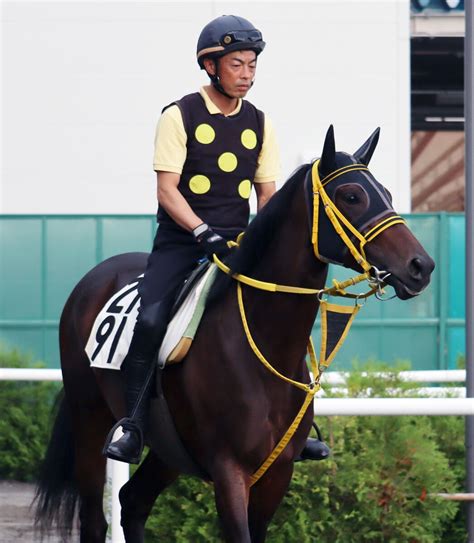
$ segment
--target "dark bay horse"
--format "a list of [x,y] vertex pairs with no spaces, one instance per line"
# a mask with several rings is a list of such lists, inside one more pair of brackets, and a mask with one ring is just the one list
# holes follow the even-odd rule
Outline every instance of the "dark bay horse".
[[[268,525],[291,481],[294,461],[304,446],[314,416],[309,406],[296,432],[275,462],[253,487],[250,483],[251,477],[275,447],[300,409],[306,393],[277,378],[259,363],[244,334],[236,298],[235,280],[221,272],[211,292],[207,310],[189,353],[183,362],[163,370],[163,389],[183,444],[204,475],[214,486],[216,506],[224,539],[229,542],[264,542]],[[89,272],[76,286],[65,305],[60,322],[60,346],[65,395],[61,403],[38,486],[36,519],[47,529],[54,523],[70,531],[76,504],[79,508],[81,543],[104,543],[107,527],[102,506],[106,459],[101,452],[108,430],[125,412],[121,372],[90,368],[84,349],[96,315],[109,297],[144,271],[147,254],[133,253],[110,258]],[[311,183],[312,163],[300,167],[251,223],[240,245],[226,262],[233,272],[270,282],[320,290],[324,285],[330,260],[360,272],[363,264],[341,239],[328,220],[328,206],[319,201],[317,248],[314,244],[313,204],[318,195]],[[366,245],[360,251],[371,265],[386,272],[384,280],[393,286],[398,297],[406,300],[420,293],[428,284],[434,263],[401,220],[389,222],[394,215],[389,193],[375,180],[366,167],[378,141],[378,130],[352,155],[336,151],[332,126],[327,133],[322,156],[316,167],[328,195],[340,213],[365,237]],[[308,339],[319,307],[318,296],[268,292],[242,286],[248,322],[257,346],[281,374],[306,384],[311,379],[304,361]],[[143,542],[145,522],[158,495],[181,474],[179,468],[166,465],[153,448],[120,494],[123,527],[127,543]],[[350,230],[346,237],[357,242]]]

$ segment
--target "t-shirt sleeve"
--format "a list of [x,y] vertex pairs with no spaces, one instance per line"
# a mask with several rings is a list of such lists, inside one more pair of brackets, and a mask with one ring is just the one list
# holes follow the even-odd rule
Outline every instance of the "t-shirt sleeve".
[[172,105],[164,111],[159,120],[156,128],[153,167],[155,171],[164,171],[181,174],[186,158],[187,151],[186,147],[187,141],[187,137],[184,126],[180,109],[177,105]]
[[254,181],[256,183],[264,183],[278,180],[280,176],[280,156],[275,133],[272,122],[266,114],[265,116],[264,133],[262,146],[258,160],[257,168]]

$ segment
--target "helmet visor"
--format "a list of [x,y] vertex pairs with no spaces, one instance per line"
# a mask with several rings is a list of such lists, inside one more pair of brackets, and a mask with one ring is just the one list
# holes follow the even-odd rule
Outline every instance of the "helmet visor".
[[220,42],[224,47],[234,43],[245,42],[259,42],[263,40],[261,32],[255,29],[251,30],[241,30],[231,31],[227,32],[221,37]]

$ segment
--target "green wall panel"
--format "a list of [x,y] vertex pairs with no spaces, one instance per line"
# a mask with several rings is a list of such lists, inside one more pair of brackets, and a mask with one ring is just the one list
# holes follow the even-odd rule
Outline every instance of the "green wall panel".
[[449,245],[448,261],[449,273],[447,284],[448,284],[450,305],[449,303],[449,317],[458,318],[465,318],[465,225],[464,216],[449,216],[449,223],[447,231],[444,233],[447,237],[447,241]]
[[148,218],[122,217],[118,218],[105,218],[101,220],[102,236],[102,254],[103,260],[114,255],[126,252],[133,252],[138,251],[149,252],[151,248],[155,230],[156,230],[156,220]]
[[[90,216],[0,216],[0,342],[32,353],[51,367],[58,367],[58,321],[63,306],[70,292],[79,279],[96,264],[113,255],[130,251],[150,251],[157,224],[153,216]],[[406,217],[409,226],[437,263],[430,286],[418,297],[410,301],[391,300],[382,302],[372,297],[360,311],[351,331],[334,364],[335,371],[350,368],[353,360],[377,359],[390,363],[400,360],[410,360],[414,369],[440,369],[456,367],[458,356],[464,353],[465,280],[464,229],[464,215],[440,213],[410,215]],[[331,266],[327,283],[334,277],[341,281],[355,274],[351,271]],[[312,333],[319,351],[319,325],[317,321]],[[362,292],[366,287],[361,285],[356,289]],[[394,292],[387,288],[387,298]]]
[[50,319],[57,319],[68,296],[74,286],[83,275],[96,264],[98,258],[97,220],[93,218],[79,218],[75,219],[54,217],[46,220],[44,264],[45,274],[45,318]]
[[0,314],[2,319],[14,320],[39,319],[43,318],[43,289],[42,278],[43,274],[42,263],[43,248],[42,243],[42,219],[26,219],[21,221],[5,219],[0,222]]

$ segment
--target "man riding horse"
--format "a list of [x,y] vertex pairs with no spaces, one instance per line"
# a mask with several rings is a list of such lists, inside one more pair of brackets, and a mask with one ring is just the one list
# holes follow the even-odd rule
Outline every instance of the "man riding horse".
[[[247,227],[249,216],[249,199],[253,185],[256,193],[259,212],[275,192],[275,181],[278,176],[279,157],[273,130],[268,117],[244,98],[254,82],[258,56],[266,46],[261,33],[246,19],[236,16],[221,16],[208,23],[201,32],[197,46],[197,62],[209,77],[212,83],[164,108],[156,130],[154,168],[157,173],[158,215],[159,226],[144,276],[139,285],[140,308],[128,354],[123,364],[125,375],[128,418],[121,420],[124,435],[115,442],[106,444],[105,453],[110,458],[131,463],[139,463],[143,446],[143,436],[156,354],[166,331],[170,311],[178,290],[200,259],[216,255],[223,259],[229,252],[227,241],[235,238]],[[301,458],[324,459],[329,453],[325,444],[316,439],[309,439]]]

